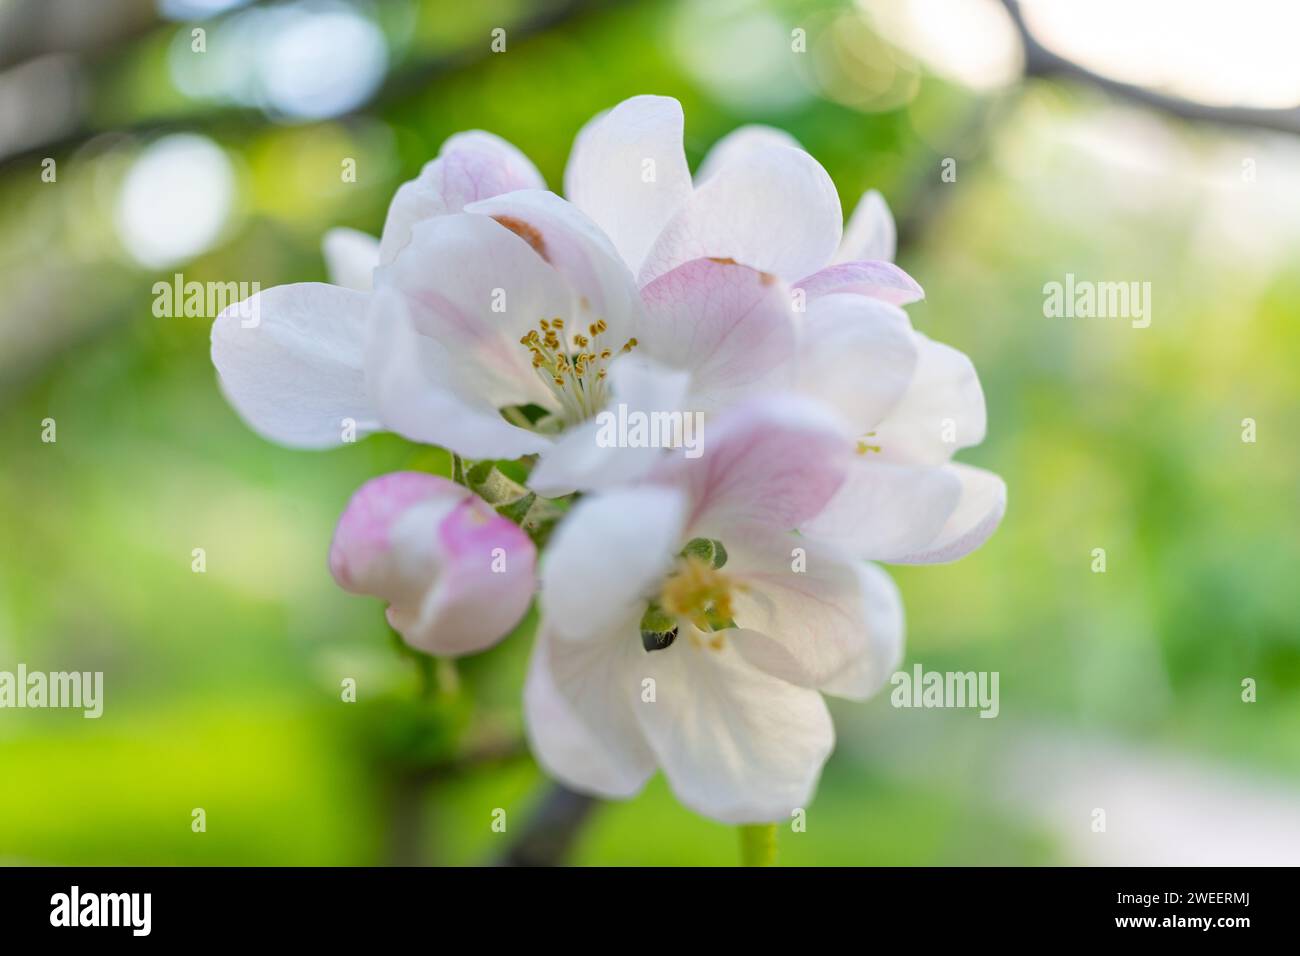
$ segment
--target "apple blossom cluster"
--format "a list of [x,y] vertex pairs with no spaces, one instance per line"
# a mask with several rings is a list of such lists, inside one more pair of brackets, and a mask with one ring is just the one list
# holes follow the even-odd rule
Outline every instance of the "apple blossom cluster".
[[[233,306],[214,321],[211,352],[225,396],[253,430],[290,448],[324,448],[381,429],[453,452],[458,481],[417,471],[383,475],[359,488],[340,517],[328,562],[341,587],[386,601],[390,625],[411,645],[434,656],[474,654],[511,634],[536,597],[540,615],[523,701],[529,741],[550,775],[583,792],[626,798],[660,769],[684,805],[726,823],[763,823],[809,803],[835,737],[823,694],[862,700],[879,690],[902,660],[903,612],[897,588],[877,564],[951,562],[984,543],[1001,520],[1007,492],[997,475],[951,461],[955,451],[983,441],[986,409],[976,372],[965,355],[914,330],[902,306],[922,298],[921,287],[894,264],[894,222],[878,193],[864,195],[846,225],[828,173],[785,132],[746,126],[719,141],[692,177],[683,150],[683,112],[675,99],[639,95],[596,117],[579,132],[557,196],[521,151],[487,132],[459,133],[393,198],[380,239],[337,228],[323,246],[335,284],[297,283],[259,292],[255,327]],[[697,452],[597,439],[602,411],[703,415]],[[527,471],[526,488],[495,467],[507,460]]]

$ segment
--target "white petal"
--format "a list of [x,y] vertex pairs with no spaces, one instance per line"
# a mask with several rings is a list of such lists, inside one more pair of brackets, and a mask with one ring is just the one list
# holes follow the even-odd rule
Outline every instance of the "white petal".
[[924,299],[924,291],[916,281],[899,267],[887,261],[852,261],[829,265],[804,278],[794,285],[794,289],[802,291],[807,302],[811,302],[821,296],[837,293],[850,293],[870,297],[900,306]]
[[575,141],[565,173],[565,196],[606,232],[631,270],[638,270],[648,250],[676,208],[691,194],[691,180],[682,144],[684,118],[679,102],[669,97],[641,95],[630,98],[592,120]]
[[955,349],[932,340],[920,333],[915,333],[919,357],[912,380],[902,398],[875,428],[870,443],[880,447],[882,458],[906,463],[937,465],[947,462],[957,450],[979,444],[985,438],[986,412],[984,397],[977,374],[969,358]]
[[790,147],[773,145],[751,152],[724,167],[700,185],[667,224],[646,258],[638,278],[643,285],[681,264],[700,257],[727,258],[792,282],[814,272],[831,260],[841,238],[841,211],[838,196],[826,171],[807,153]]
[[849,470],[847,479],[826,507],[800,530],[818,540],[836,544],[858,557],[872,560],[893,561],[904,555],[921,550],[934,541],[957,506],[961,493],[961,482],[952,470],[939,467],[919,467],[878,460],[869,452],[855,460]]
[[[609,368],[610,398],[607,407],[594,418],[568,429],[542,457],[528,479],[529,487],[545,497],[560,497],[576,490],[593,491],[633,482],[645,476],[665,452],[662,447],[629,447],[609,441],[610,433],[616,438],[621,405],[629,415],[633,412],[690,415],[685,409],[690,380],[690,373],[665,367],[631,353],[615,360]],[[691,433],[682,432],[684,440],[691,443],[695,436],[693,427]]]
[[904,611],[898,588],[889,575],[874,565],[867,564],[858,568],[862,593],[862,637],[858,651],[845,667],[820,685],[822,692],[855,700],[864,700],[875,694],[888,680],[902,662],[904,643]]
[[341,227],[328,230],[323,239],[323,251],[331,284],[360,291],[369,291],[372,286],[372,275],[379,262],[379,240],[359,230]]
[[313,282],[273,287],[221,312],[211,330],[211,354],[223,390],[233,407],[256,432],[273,441],[294,448],[322,448],[341,444],[349,421],[355,422],[357,438],[380,427],[375,407],[367,394],[362,366],[368,297],[362,293]]
[[544,181],[534,165],[517,148],[495,135],[481,131],[470,131],[453,135],[443,145],[437,158],[426,164],[417,178],[401,185],[391,202],[381,240],[381,263],[386,264],[392,261],[410,239],[412,229],[416,223],[436,216],[459,213],[470,203],[503,193],[521,189],[543,189]]
[[868,190],[860,199],[846,226],[842,243],[835,258],[836,262],[859,260],[880,260],[892,262],[896,253],[896,229],[893,217],[882,195],[877,190]]
[[741,529],[757,526],[780,531],[792,530],[819,512],[843,483],[853,453],[846,424],[824,404],[791,395],[775,395],[769,398],[752,401],[708,420],[701,444],[703,454],[696,458],[670,456],[659,463],[650,477],[656,482],[685,490],[690,499],[690,518],[687,525],[693,536],[722,537]]
[[985,470],[955,463],[949,465],[946,470],[954,472],[961,481],[960,501],[938,535],[921,550],[891,559],[894,563],[917,564],[945,563],[959,559],[982,545],[998,527],[1005,512],[1007,493],[1005,484],[999,476]]
[[646,312],[638,350],[669,366],[688,370],[693,378],[692,410],[716,411],[757,390],[770,390],[775,371],[787,364],[795,349],[796,328],[789,290],[773,276],[730,262],[702,259],[683,264],[648,284],[641,292]]
[[564,315],[570,329],[583,330],[598,319],[606,319],[609,328],[605,339],[618,349],[627,338],[636,334],[642,309],[637,286],[632,274],[606,235],[575,206],[549,191],[529,190],[507,194],[472,204],[466,208],[468,212],[493,217],[527,241],[538,255],[552,266],[569,283],[577,301]]
[[854,295],[839,294],[821,297],[810,304],[800,338],[796,386],[801,392],[831,404],[860,435],[870,432],[903,397],[913,377],[917,362],[917,346],[908,316],[899,308],[875,299]]
[[551,444],[549,439],[506,422],[493,405],[464,380],[465,368],[439,341],[415,331],[403,297],[390,289],[379,289],[372,297],[371,330],[365,358],[368,387],[388,428],[412,440],[441,446],[470,458],[511,458],[541,452]]
[[729,554],[723,572],[739,581],[732,598],[736,646],[746,659],[766,672],[800,686],[817,687],[848,664],[862,644],[862,596],[857,561],[814,540],[790,534],[750,535],[723,540]]
[[675,795],[689,808],[725,823],[755,823],[788,820],[792,811],[811,802],[823,765],[834,744],[834,728],[819,692],[777,680],[747,662],[729,643],[730,631],[710,635],[720,647],[682,635],[669,648],[645,655],[644,674],[655,680],[656,703],[641,706],[634,711]]
[[775,145],[798,149],[803,149],[796,139],[784,130],[759,124],[752,124],[737,128],[717,141],[704,157],[696,173],[695,182],[701,184],[725,167],[754,153]]
[[592,641],[608,637],[629,616],[638,622],[645,603],[669,568],[681,545],[685,506],[682,495],[672,488],[640,487],[614,490],[583,499],[564,517],[548,548],[541,592],[541,609],[550,626],[560,638]]
[[622,632],[602,641],[577,643],[555,639],[544,626],[535,643],[524,693],[526,731],[532,751],[546,772],[577,791],[622,799],[638,792],[655,769],[654,758],[635,719],[634,709],[642,705],[639,660],[645,657],[634,622],[629,620]]
[[410,243],[392,264],[380,270],[377,283],[401,293],[417,331],[442,345],[458,365],[460,378],[497,408],[532,403],[554,407],[554,397],[532,366],[530,350],[518,340],[542,318],[569,314],[573,306],[572,292],[555,271],[524,240],[490,218],[463,212],[426,221],[415,226]]

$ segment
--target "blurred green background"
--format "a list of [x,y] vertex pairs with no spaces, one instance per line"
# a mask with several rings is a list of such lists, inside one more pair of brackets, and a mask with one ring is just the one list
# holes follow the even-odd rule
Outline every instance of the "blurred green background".
[[[152,285],[159,280],[290,282],[325,279],[318,240],[334,224],[379,233],[390,196],[458,129],[487,128],[527,151],[556,191],[575,131],[594,113],[638,92],[674,95],[684,104],[691,165],[725,132],[750,121],[787,128],[829,169],[848,212],[866,187],[881,189],[901,223],[900,262],[928,291],[909,311],[916,327],[972,356],[989,405],[989,440],[961,456],[1006,478],[1011,500],[1003,527],[983,549],[956,565],[895,569],[908,612],[907,668],[999,671],[1002,712],[893,710],[887,698],[834,706],[839,742],[802,833],[781,833],[781,862],[792,864],[1300,862],[1300,401],[1300,154],[1294,134],[1187,122],[1066,79],[1024,78],[1012,24],[994,0],[902,2],[333,2],[234,4],[219,1],[0,3],[0,670],[104,670],[105,717],[55,710],[0,710],[0,862],[12,864],[475,864],[503,858],[550,788],[522,745],[519,699],[530,639],[527,629],[459,667],[459,691],[429,700],[418,665],[395,649],[377,602],[341,592],[324,562],[333,524],[351,492],[369,476],[409,465],[422,451],[387,434],[327,454],[283,451],[248,431],[220,396],[208,354],[209,318],[155,318]],[[636,799],[593,809],[568,855],[580,864],[734,864],[736,833],[682,809],[659,777]],[[1045,318],[1042,287],[1069,274],[1097,281],[1150,281],[1154,320]],[[208,177],[170,197],[165,159],[180,144]],[[340,701],[342,678],[358,680],[358,702]],[[41,442],[43,419],[57,421],[57,443]],[[489,50],[494,28],[506,29],[506,53]],[[1242,702],[1242,679],[1257,681],[1258,701]],[[357,182],[340,181],[345,157],[356,159]],[[1093,573],[1093,548],[1106,549],[1107,572]],[[207,811],[207,832],[191,832],[196,807]],[[1095,808],[1107,810],[1107,832],[1092,832]],[[197,547],[206,549],[206,574],[190,570]],[[41,180],[44,158],[56,160],[57,181]],[[1244,418],[1256,421],[1257,441],[1242,442]]]

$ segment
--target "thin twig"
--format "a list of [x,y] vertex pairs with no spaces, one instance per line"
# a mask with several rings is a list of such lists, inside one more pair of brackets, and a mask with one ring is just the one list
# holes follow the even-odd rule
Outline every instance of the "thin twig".
[[1033,77],[1063,77],[1087,84],[1111,94],[1184,119],[1241,128],[1267,129],[1300,135],[1300,106],[1283,109],[1214,106],[1162,93],[1142,86],[1126,83],[1104,76],[1050,50],[1041,43],[1028,27],[1017,0],[1002,0],[1021,38],[1025,56],[1025,75]]
[[554,866],[565,862],[578,837],[599,803],[595,798],[573,792],[558,783],[552,785],[524,829],[498,861],[500,866]]

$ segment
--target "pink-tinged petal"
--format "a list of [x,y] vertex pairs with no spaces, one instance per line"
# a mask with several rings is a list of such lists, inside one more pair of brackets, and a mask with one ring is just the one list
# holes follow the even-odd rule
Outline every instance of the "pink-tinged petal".
[[668,366],[688,370],[693,380],[692,403],[695,410],[713,411],[735,403],[738,399],[758,389],[770,390],[774,372],[788,361],[795,349],[796,327],[788,288],[774,276],[726,261],[698,259],[678,267],[654,280],[641,291],[646,311],[639,351]]
[[567,429],[544,454],[528,478],[529,487],[545,497],[561,497],[577,490],[594,491],[632,483],[644,477],[667,451],[661,447],[630,447],[608,439],[618,438],[617,427],[621,407],[629,413],[682,415],[683,429],[690,422],[691,431],[682,433],[683,443],[695,442],[695,419],[685,419],[691,377],[687,372],[662,366],[633,353],[618,358],[609,367],[610,398],[607,407],[594,418]]
[[410,243],[393,263],[378,272],[378,285],[401,294],[416,332],[439,343],[455,360],[459,378],[496,408],[533,403],[553,408],[554,397],[532,366],[530,350],[519,340],[542,319],[568,315],[574,306],[571,292],[557,273],[537,255],[525,240],[487,217],[465,213],[438,217],[416,225]]
[[708,635],[682,634],[669,648],[644,655],[641,674],[655,681],[655,700],[634,711],[676,797],[689,808],[721,822],[735,824],[788,820],[793,809],[808,806],[834,741],[834,729],[820,693],[775,678],[749,663],[734,647],[729,630]]
[[638,277],[643,285],[683,263],[705,257],[726,258],[792,282],[810,274],[829,262],[840,241],[841,211],[837,193],[826,171],[808,154],[792,147],[773,145],[747,153],[700,184],[669,221],[648,255]]
[[636,620],[629,619],[603,640],[591,643],[558,640],[543,626],[535,643],[524,693],[525,727],[533,754],[546,772],[576,791],[607,797],[624,798],[636,794],[655,770],[654,758],[635,719],[634,708],[653,705],[643,703],[639,663],[646,655],[640,644]]
[[828,266],[804,278],[793,286],[795,290],[803,290],[806,301],[810,303],[819,297],[836,293],[849,293],[881,300],[899,307],[923,299],[924,293],[920,285],[901,269],[892,263],[883,261],[852,261]]
[[732,536],[724,541],[729,556],[723,571],[739,583],[732,595],[736,647],[748,661],[771,675],[802,686],[817,687],[848,664],[861,649],[863,608],[858,563],[842,552],[802,536],[768,533]]
[[824,509],[800,529],[810,538],[836,545],[860,558],[889,561],[924,548],[934,541],[957,506],[962,484],[952,471],[944,468],[911,466],[876,459],[870,451],[853,462],[845,482]]
[[228,401],[255,432],[277,443],[294,448],[328,448],[379,429],[378,414],[364,383],[363,355],[368,297],[362,293],[315,282],[269,288],[224,311],[214,320],[211,332],[211,357]]
[[881,689],[902,662],[905,631],[903,605],[897,586],[885,572],[874,565],[867,564],[859,568],[862,602],[862,637],[858,651],[850,662],[818,687],[822,692],[854,700],[865,700]]
[[372,297],[371,331],[365,357],[368,388],[389,429],[413,441],[438,445],[469,458],[510,458],[541,452],[552,444],[548,438],[513,425],[500,416],[497,406],[481,393],[485,383],[472,377],[472,365],[452,354],[441,342],[415,331],[403,296],[389,289],[379,289]]
[[882,195],[877,190],[868,190],[860,199],[846,226],[843,239],[835,261],[844,262],[859,260],[880,260],[892,262],[895,257],[897,240],[894,219]]
[[437,216],[459,213],[470,203],[515,190],[544,188],[544,181],[534,165],[515,147],[495,135],[481,131],[472,131],[454,135],[444,143],[438,157],[426,164],[419,176],[399,187],[390,206],[381,241],[381,262],[390,263],[410,240],[411,231],[416,223]]
[[393,532],[398,523],[417,506],[432,503],[438,507],[431,514],[428,556],[432,562],[435,554],[437,524],[468,494],[466,489],[445,478],[421,472],[397,472],[380,476],[365,483],[352,495],[337,525],[329,554],[329,569],[340,587],[353,593],[372,594],[394,600],[414,593],[421,597],[431,569],[417,563],[408,567],[400,563],[412,555],[394,553]]
[[592,642],[609,637],[628,617],[638,622],[644,609],[645,599],[670,568],[683,540],[684,498],[676,489],[646,486],[613,490],[583,499],[564,517],[548,548],[539,605],[550,629],[561,639]]
[[589,216],[611,239],[626,263],[634,273],[673,212],[691,193],[691,180],[682,144],[684,118],[679,102],[669,97],[641,95],[630,98],[592,120],[577,137],[565,173],[566,198]]
[[485,649],[513,630],[528,610],[535,588],[536,549],[526,534],[512,522],[498,514],[483,499],[470,495],[446,516],[439,527],[439,543],[443,570],[419,612],[416,630],[407,637],[415,646],[438,655],[461,655]]
[[817,398],[833,406],[860,435],[869,432],[900,402],[913,377],[917,362],[917,344],[908,318],[901,308],[858,295],[830,295],[811,302],[801,332],[794,386],[803,394]]
[[955,473],[961,484],[960,498],[956,507],[936,537],[920,550],[891,559],[893,563],[910,564],[931,564],[955,561],[981,546],[999,526],[1006,509],[1007,492],[1005,483],[999,476],[985,470],[959,464],[949,464],[945,470]]
[[910,384],[900,400],[874,429],[867,441],[880,449],[879,456],[887,460],[911,464],[940,465],[948,461],[957,450],[979,444],[985,438],[986,410],[984,397],[976,371],[969,358],[955,349],[915,332],[918,354],[917,365]]
[[379,255],[379,240],[363,232],[353,229],[340,227],[329,230],[323,238],[322,246],[330,281],[334,285],[365,292],[372,288],[372,273],[378,265]]
[[631,272],[605,233],[575,206],[552,193],[538,190],[526,190],[503,195],[467,206],[467,211],[494,219],[524,239],[536,253],[566,279],[577,300],[564,315],[571,329],[583,330],[599,319],[605,319],[609,327],[606,340],[618,347],[638,330],[641,307],[637,286]]
[[466,489],[441,477],[415,472],[399,472],[368,481],[353,496],[339,521],[330,550],[330,570],[344,590],[377,596],[389,603],[388,620],[410,645],[429,653],[454,656],[484,649],[508,634],[525,614],[534,589],[535,548],[523,532]]
[[773,146],[779,146],[803,150],[801,145],[793,136],[781,129],[759,124],[752,124],[740,127],[718,140],[701,161],[695,177],[696,184],[702,184],[727,166],[744,159],[750,155]]
[[781,531],[792,530],[819,512],[843,483],[854,448],[846,424],[824,404],[791,395],[775,395],[731,409],[710,420],[703,436],[701,457],[693,458],[671,456],[661,461],[651,473],[651,481],[686,490],[690,503],[688,526],[691,535],[722,538],[738,530],[758,526]]

